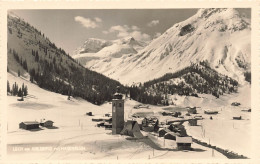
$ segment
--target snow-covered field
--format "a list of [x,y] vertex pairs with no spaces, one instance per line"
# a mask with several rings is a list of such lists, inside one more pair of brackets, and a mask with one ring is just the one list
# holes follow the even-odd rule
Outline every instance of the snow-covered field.
[[[92,117],[86,116],[86,112],[92,112],[95,116],[102,116],[106,113],[111,113],[111,104],[107,103],[97,106],[78,98],[73,98],[68,101],[66,96],[47,91],[31,83],[26,79],[18,78],[8,72],[8,79],[11,86],[16,81],[20,87],[23,83],[28,86],[28,90],[29,94],[23,102],[16,101],[18,97],[8,96],[8,110],[7,114],[8,122],[7,143],[8,155],[8,159],[12,160],[23,159],[118,159],[175,159],[179,158],[184,159],[221,158],[227,158],[214,150],[214,156],[212,156],[212,150],[194,143],[192,145],[193,151],[177,151],[175,141],[169,140],[165,140],[164,146],[164,139],[149,134],[149,139],[137,140],[126,140],[127,136],[111,135],[111,131],[103,128],[96,127],[96,122],[91,121]],[[210,120],[206,115],[201,123],[206,132],[204,139],[201,135],[201,126],[193,127],[187,126],[188,133],[198,139],[208,141],[209,137],[211,143],[217,146],[229,149],[235,152],[241,153],[249,156],[250,148],[250,142],[241,142],[245,138],[249,138],[250,134],[250,113],[241,113],[239,109],[234,109],[227,107],[223,107],[219,115],[213,116],[214,120]],[[19,129],[19,123],[23,121],[39,121],[42,119],[53,120],[56,129],[49,129],[43,128],[37,131],[28,131]],[[157,113],[163,111],[163,107],[155,106],[150,106],[150,109],[133,109],[134,105],[139,103],[128,99],[125,102],[125,119],[135,112],[153,113],[155,115],[159,116],[160,121],[166,118]],[[234,112],[242,115],[243,120],[234,121],[230,118]],[[30,148],[27,153],[26,148]]]

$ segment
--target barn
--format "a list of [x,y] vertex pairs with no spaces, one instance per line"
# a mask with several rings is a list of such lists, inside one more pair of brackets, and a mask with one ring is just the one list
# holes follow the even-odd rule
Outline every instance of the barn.
[[53,124],[54,122],[50,120],[46,120],[48,121],[42,122],[40,124],[41,126],[46,127],[53,127]]
[[27,122],[22,122],[19,124],[19,128],[22,129],[30,130],[31,129],[38,129],[40,124],[38,123],[40,122],[34,121],[25,121]]
[[188,136],[189,137],[182,137],[176,136],[176,142],[178,151],[179,150],[191,150],[192,137]]

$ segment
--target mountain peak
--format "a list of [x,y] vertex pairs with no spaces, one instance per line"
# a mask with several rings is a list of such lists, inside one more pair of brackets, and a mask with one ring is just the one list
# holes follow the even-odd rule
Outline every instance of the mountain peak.
[[239,12],[236,9],[232,8],[201,8],[203,9],[199,9],[197,13],[198,16],[202,18],[208,18],[213,15],[216,14],[225,14],[222,16],[230,16],[234,17],[235,16],[239,16]]

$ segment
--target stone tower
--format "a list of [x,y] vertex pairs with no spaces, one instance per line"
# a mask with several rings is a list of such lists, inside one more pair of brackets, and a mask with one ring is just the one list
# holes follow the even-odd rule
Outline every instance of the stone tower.
[[122,99],[122,95],[119,91],[119,87],[117,87],[117,91],[114,95],[114,98],[112,100],[112,133],[113,135],[117,134],[121,134],[120,133],[124,127],[124,100]]

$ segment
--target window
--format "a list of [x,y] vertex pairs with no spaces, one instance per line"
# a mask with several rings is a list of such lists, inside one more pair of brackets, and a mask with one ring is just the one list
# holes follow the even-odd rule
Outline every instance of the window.
[[122,107],[122,105],[123,104],[119,103],[119,107]]

